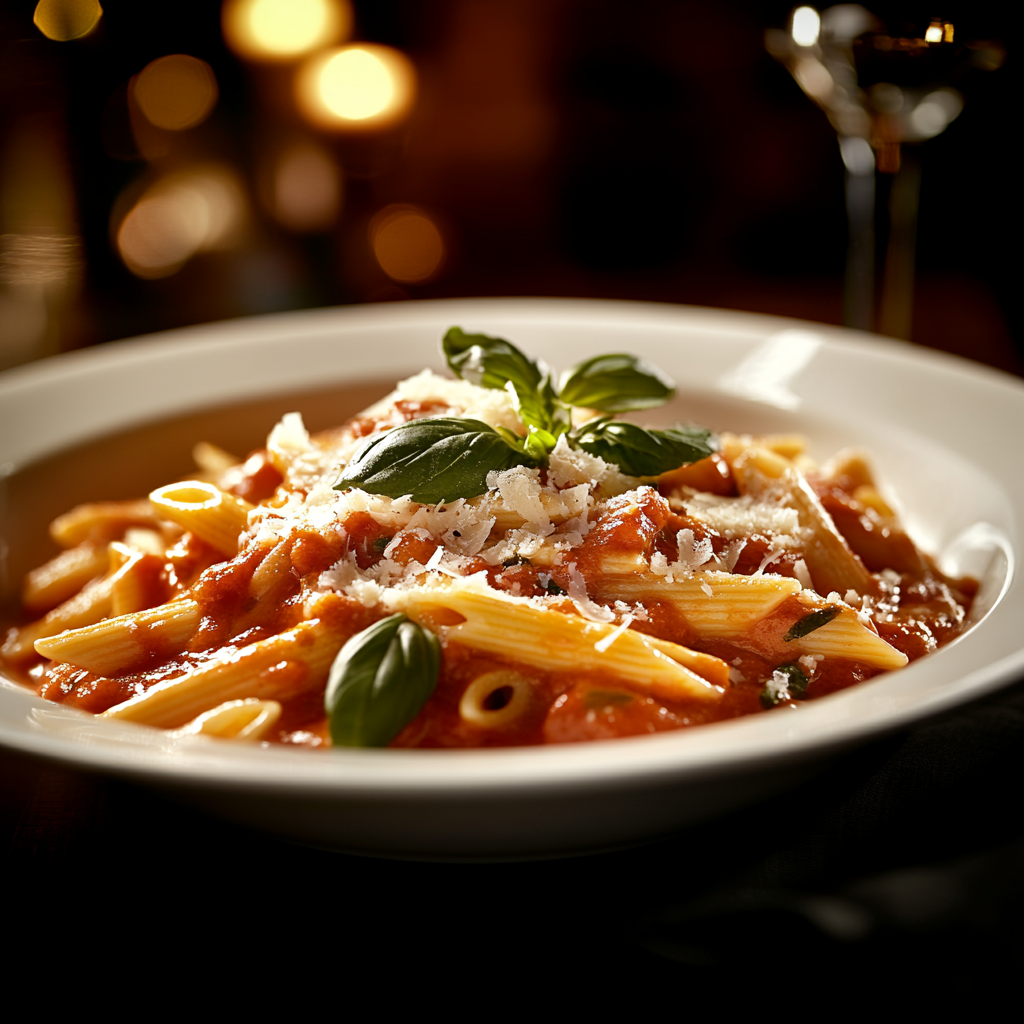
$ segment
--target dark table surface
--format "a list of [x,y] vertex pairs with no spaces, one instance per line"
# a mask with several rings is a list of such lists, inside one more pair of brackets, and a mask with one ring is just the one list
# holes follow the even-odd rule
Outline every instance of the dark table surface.
[[810,1005],[824,1012],[855,1006],[984,1005],[997,996],[1016,995],[1024,952],[1024,683],[857,749],[799,787],[765,802],[643,847],[585,857],[518,863],[454,864],[371,859],[306,848],[206,817],[135,785],[0,751],[3,839],[6,855],[7,966],[92,985],[96,974],[180,988],[206,972],[226,972],[247,1002],[272,993],[305,993],[341,1010],[367,985],[386,1004],[425,1008],[439,998],[483,1011],[499,992],[502,1006],[652,1007],[667,999],[673,1006]]

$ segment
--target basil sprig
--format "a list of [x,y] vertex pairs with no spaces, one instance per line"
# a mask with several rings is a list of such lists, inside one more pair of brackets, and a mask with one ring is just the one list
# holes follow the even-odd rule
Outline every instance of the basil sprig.
[[408,422],[369,439],[358,449],[335,485],[339,491],[354,487],[393,498],[410,495],[415,502],[431,504],[476,496],[487,491],[486,477],[490,471],[508,469],[515,465],[532,465],[535,460],[510,444],[501,434],[479,420],[448,417],[431,417]]
[[623,412],[660,406],[672,397],[675,387],[673,381],[655,366],[629,354],[608,354],[587,359],[562,375],[558,398],[565,404],[608,412]]
[[635,476],[656,476],[678,467],[710,456],[713,452],[710,442],[710,431],[705,429],[680,427],[661,430],[648,430],[627,422],[601,417],[581,426],[570,435],[571,442],[577,447],[608,462],[618,464],[624,473]]
[[440,669],[440,644],[436,635],[411,621],[404,614],[396,614],[377,622],[348,640],[340,651],[331,668],[325,695],[325,706],[333,745],[349,747],[384,747],[417,715],[436,687]]
[[367,440],[357,451],[335,486],[338,491],[353,487],[394,498],[409,495],[417,502],[432,504],[477,496],[487,491],[486,475],[518,465],[543,466],[562,435],[569,444],[620,466],[630,476],[655,476],[713,454],[709,432],[698,427],[649,430],[604,416],[571,430],[571,407],[596,409],[609,413],[648,408],[667,402],[674,392],[674,383],[657,368],[631,355],[611,354],[588,359],[564,373],[558,390],[545,364],[530,358],[505,339],[466,332],[454,326],[445,333],[441,346],[449,367],[458,376],[480,387],[508,392],[527,431],[525,436],[469,418],[433,417],[411,421]]
[[557,434],[568,427],[568,417],[559,414],[565,411],[558,408],[549,373],[544,365],[528,357],[508,341],[482,334],[468,334],[458,327],[451,327],[442,339],[442,350],[451,369],[459,377],[484,388],[510,391],[517,413],[527,426],[552,436],[552,448]]

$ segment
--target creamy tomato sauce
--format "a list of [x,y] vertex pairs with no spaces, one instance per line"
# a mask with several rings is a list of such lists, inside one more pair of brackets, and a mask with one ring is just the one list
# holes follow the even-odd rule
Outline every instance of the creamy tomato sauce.
[[[223,471],[216,482],[220,490],[262,510],[233,557],[189,531],[151,518],[99,520],[78,545],[120,543],[132,551],[132,529],[145,528],[164,545],[163,554],[136,552],[132,579],[138,581],[137,608],[150,609],[185,600],[196,610],[187,639],[140,629],[130,654],[111,672],[26,653],[15,629],[5,647],[5,663],[47,699],[99,714],[315,619],[340,645],[389,613],[371,599],[380,580],[411,579],[444,569],[450,577],[481,579],[494,594],[532,602],[569,617],[589,617],[715,657],[729,669],[714,698],[659,695],[641,681],[591,665],[572,670],[539,667],[537,658],[477,649],[444,632],[460,619],[427,609],[418,621],[443,637],[440,676],[431,697],[392,740],[393,747],[482,747],[577,742],[676,730],[812,701],[873,678],[884,669],[853,657],[801,655],[793,636],[815,608],[842,610],[911,661],[935,650],[962,632],[976,589],[975,580],[946,578],[912,542],[859,470],[804,473],[812,504],[832,526],[843,556],[865,576],[861,592],[815,593],[809,585],[814,566],[807,527],[796,537],[755,526],[742,533],[703,513],[695,494],[711,508],[740,509],[754,484],[740,473],[735,451],[760,451],[771,442],[743,439],[722,452],[649,481],[588,485],[557,483],[555,464],[528,479],[522,499],[505,490],[480,512],[494,521],[472,544],[444,506],[430,512],[441,525],[415,525],[416,509],[377,501],[339,506],[334,518],[307,514],[315,499],[333,505],[314,472],[337,475],[335,453],[389,426],[450,411],[450,401],[403,399],[315,439],[290,463],[272,446]],[[694,626],[667,589],[706,572],[801,582],[739,635],[707,635]],[[261,669],[263,686],[272,688],[282,712],[266,741],[317,747],[331,745],[324,705],[325,670],[291,656]],[[553,521],[524,519],[519,505],[567,500],[572,486],[583,511]],[[498,679],[475,718],[465,712],[464,698],[475,679]],[[768,513],[792,512],[770,478],[757,484],[772,498]],[[639,600],[624,564],[648,582]],[[525,681],[527,698],[513,684],[498,685],[508,671]],[[497,714],[515,698],[518,710],[508,721]],[[708,602],[720,600],[708,582]]]

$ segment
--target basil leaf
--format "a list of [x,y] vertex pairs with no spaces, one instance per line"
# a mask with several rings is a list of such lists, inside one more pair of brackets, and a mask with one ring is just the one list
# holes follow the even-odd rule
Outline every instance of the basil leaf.
[[486,477],[490,471],[508,469],[515,465],[534,465],[534,460],[512,446],[491,427],[479,420],[447,417],[430,417],[408,422],[367,440],[356,452],[334,487],[339,490],[357,487],[369,492],[395,498],[409,494],[414,501],[430,504],[477,496],[487,491]]
[[506,340],[482,334],[468,334],[458,327],[452,327],[446,333],[442,341],[442,349],[451,370],[459,377],[484,388],[503,390],[509,381],[519,390],[536,392],[544,375],[539,365]]
[[436,687],[440,669],[440,643],[434,634],[399,613],[377,622],[348,640],[342,648],[331,667],[325,697],[325,705],[333,745],[349,747],[384,747],[417,715]]
[[[799,699],[803,697],[809,684],[809,678],[796,662],[792,662],[777,666],[773,673],[773,677],[760,695],[761,704],[766,708],[776,706],[786,699]],[[776,676],[781,673],[784,679],[777,681]]]
[[459,377],[484,388],[510,391],[517,414],[529,426],[548,429],[553,425],[555,413],[555,397],[548,375],[540,365],[506,340],[482,334],[468,334],[458,327],[451,327],[442,339],[442,349],[449,366]]
[[809,614],[796,622],[782,638],[787,642],[805,637],[810,633],[831,621],[839,614],[840,609],[834,605],[828,605]]
[[620,412],[655,407],[665,403],[675,392],[675,383],[658,368],[629,354],[610,354],[595,357],[582,362],[563,375],[559,392],[560,401],[568,405],[593,408],[609,412]]
[[623,472],[635,476],[656,476],[681,466],[710,456],[713,452],[710,442],[710,431],[703,428],[680,427],[663,430],[648,430],[628,422],[617,421],[605,417],[593,420],[574,431],[570,439],[578,447],[609,462],[618,464]]

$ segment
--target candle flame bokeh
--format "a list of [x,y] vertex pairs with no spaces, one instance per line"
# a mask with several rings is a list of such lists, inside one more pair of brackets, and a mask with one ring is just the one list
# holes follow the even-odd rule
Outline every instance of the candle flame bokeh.
[[299,106],[305,116],[318,127],[338,129],[376,129],[394,125],[407,117],[415,100],[416,76],[412,63],[403,53],[390,47],[372,44],[361,44],[325,51],[310,58],[300,70],[296,83]]
[[236,54],[248,59],[270,61],[287,61],[296,59],[321,47],[335,44],[349,38],[353,22],[352,8],[348,0],[227,0],[222,9],[222,25],[225,41]]
[[88,35],[97,25],[103,13],[102,7],[97,0],[39,0],[34,13],[33,22],[43,35],[52,40],[61,42],[74,40]]
[[146,189],[117,226],[116,246],[124,263],[135,276],[146,279],[156,279],[174,274],[191,258],[201,252],[230,246],[237,238],[245,216],[246,205],[243,190],[235,175],[226,168],[215,165],[180,171],[160,179]]
[[380,211],[371,222],[369,231],[372,249],[380,266],[391,279],[402,284],[422,284],[436,277],[443,266],[446,249],[441,229],[433,218],[422,208],[405,204],[394,204]]
[[160,58],[147,65],[139,75],[134,86],[134,99],[149,122],[157,127],[173,131],[184,130],[198,125],[210,114],[218,98],[218,87],[213,71],[206,62],[184,54],[175,54]]

